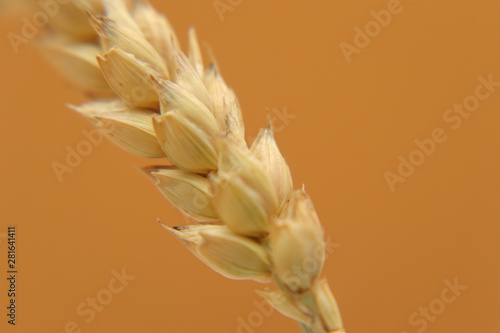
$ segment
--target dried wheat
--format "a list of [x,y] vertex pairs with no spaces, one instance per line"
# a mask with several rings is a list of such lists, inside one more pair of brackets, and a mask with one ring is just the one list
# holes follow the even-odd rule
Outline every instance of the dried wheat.
[[117,145],[135,154],[149,158],[168,157],[174,166],[158,166],[144,169],[156,179],[156,185],[166,198],[185,215],[200,223],[181,227],[166,227],[198,258],[214,270],[231,279],[250,279],[264,283],[274,281],[279,289],[258,290],[259,294],[281,313],[300,322],[305,332],[344,332],[337,304],[325,279],[320,277],[325,257],[325,247],[323,231],[311,201],[303,188],[294,192],[290,170],[276,144],[271,128],[263,129],[249,148],[245,142],[243,119],[236,95],[225,83],[214,60],[205,68],[194,29],[189,30],[189,51],[187,56],[180,50],[177,38],[167,19],[145,1],[107,0],[75,0],[60,8],[60,13],[51,21],[41,45],[45,54],[62,73],[95,96],[95,100],[72,108],[87,118]]

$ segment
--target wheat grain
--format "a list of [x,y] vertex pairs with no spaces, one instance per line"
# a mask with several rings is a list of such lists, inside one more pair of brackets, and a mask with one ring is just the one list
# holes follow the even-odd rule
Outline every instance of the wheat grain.
[[325,279],[320,277],[325,258],[325,247],[323,231],[311,201],[303,189],[294,191],[290,171],[274,140],[272,128],[263,129],[249,149],[244,139],[244,126],[239,103],[233,91],[226,85],[214,61],[206,69],[194,29],[189,30],[189,51],[187,56],[180,50],[176,35],[165,17],[144,1],[106,0],[73,0],[71,7],[62,8],[57,20],[48,27],[48,34],[41,46],[49,58],[69,78],[94,94],[95,100],[73,109],[89,119],[119,146],[135,154],[150,158],[168,157],[174,166],[158,166],[145,169],[157,180],[156,185],[171,203],[190,218],[201,223],[183,227],[166,227],[197,257],[215,271],[231,279],[251,279],[264,283],[274,281],[279,289],[257,291],[279,312],[300,322],[305,331],[317,333],[344,332],[337,304]]

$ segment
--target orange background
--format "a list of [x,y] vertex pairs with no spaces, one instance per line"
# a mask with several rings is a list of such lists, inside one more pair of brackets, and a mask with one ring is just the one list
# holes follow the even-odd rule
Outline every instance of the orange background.
[[[339,246],[328,259],[324,271],[340,306],[348,333],[380,332],[386,333],[419,332],[409,321],[411,314],[440,297],[446,278],[469,287],[430,324],[424,332],[500,332],[500,256],[500,90],[492,94],[455,132],[443,119],[444,111],[474,93],[480,75],[500,81],[500,6],[494,1],[435,2],[402,0],[402,11],[348,64],[339,46],[343,42],[353,44],[356,26],[363,28],[372,18],[369,11],[387,8],[387,1],[284,1],[244,0],[220,20],[211,0],[197,1],[151,1],[169,17],[185,47],[187,27],[195,25],[200,39],[212,45],[226,80],[241,99],[249,139],[266,123],[265,109],[285,110],[296,117],[276,137],[292,171],[296,187],[305,184],[328,234]],[[94,147],[92,153],[59,183],[51,165],[55,161],[64,163],[67,146],[74,148],[85,138],[81,131],[92,129],[88,122],[64,106],[85,101],[78,89],[59,76],[38,53],[35,41],[23,46],[15,55],[5,35],[22,27],[20,17],[3,15],[0,31],[0,154],[0,233],[5,233],[9,223],[17,225],[18,251],[18,317],[15,329],[6,324],[7,288],[5,239],[0,238],[0,332],[61,333],[68,322],[75,320],[84,332],[238,332],[238,316],[246,320],[257,311],[256,283],[227,280],[205,267],[155,221],[157,217],[173,226],[186,223],[137,168],[155,163],[122,151],[108,141]],[[404,183],[397,183],[393,193],[384,178],[384,171],[397,172],[399,154],[407,157],[416,148],[414,140],[428,138],[438,126],[449,136]],[[78,305],[107,287],[114,270],[122,270],[136,277],[88,324],[76,312]],[[275,312],[250,332],[300,332],[295,323]]]

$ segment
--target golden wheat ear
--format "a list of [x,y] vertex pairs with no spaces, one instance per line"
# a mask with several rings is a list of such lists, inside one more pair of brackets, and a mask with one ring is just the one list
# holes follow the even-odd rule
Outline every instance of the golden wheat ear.
[[149,167],[144,170],[154,181],[156,186],[171,204],[193,221],[192,225],[173,227],[164,226],[198,258],[213,270],[230,279],[253,280],[263,283],[274,282],[277,288],[259,290],[258,294],[282,314],[299,322],[304,332],[322,333],[345,332],[337,305],[326,280],[321,275],[326,255],[323,230],[311,200],[304,189],[294,191],[290,170],[276,143],[271,129],[263,129],[249,147],[245,139],[243,118],[237,97],[224,81],[212,56],[211,65],[205,68],[194,28],[189,31],[189,51],[186,56],[180,49],[178,39],[168,20],[145,1],[107,0],[74,0],[47,29],[46,39],[40,46],[58,69],[70,79],[98,97],[90,102],[72,108],[88,119],[112,141],[122,148],[134,154],[149,158],[167,157],[173,165]]

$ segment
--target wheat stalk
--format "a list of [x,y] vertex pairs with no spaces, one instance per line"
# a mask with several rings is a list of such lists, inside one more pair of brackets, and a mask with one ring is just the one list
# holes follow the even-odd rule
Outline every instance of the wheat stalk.
[[249,279],[264,283],[275,281],[278,290],[265,289],[256,291],[281,313],[298,321],[306,333],[344,332],[337,304],[325,279],[320,277],[325,257],[325,247],[323,231],[311,201],[304,189],[293,191],[290,171],[274,139],[272,128],[263,129],[249,148],[245,141],[243,119],[236,95],[225,83],[214,59],[205,67],[194,29],[189,30],[189,51],[187,56],[181,51],[175,34],[166,18],[145,1],[109,0],[75,0],[60,8],[60,13],[51,19],[47,35],[42,41],[42,49],[59,70],[94,96],[93,101],[72,108],[87,118],[111,140],[121,147],[135,154],[149,158],[168,157],[173,166],[156,166],[144,169],[156,179],[156,186],[173,205],[198,224],[179,227],[163,226],[172,233],[198,258],[214,270],[231,279]]

